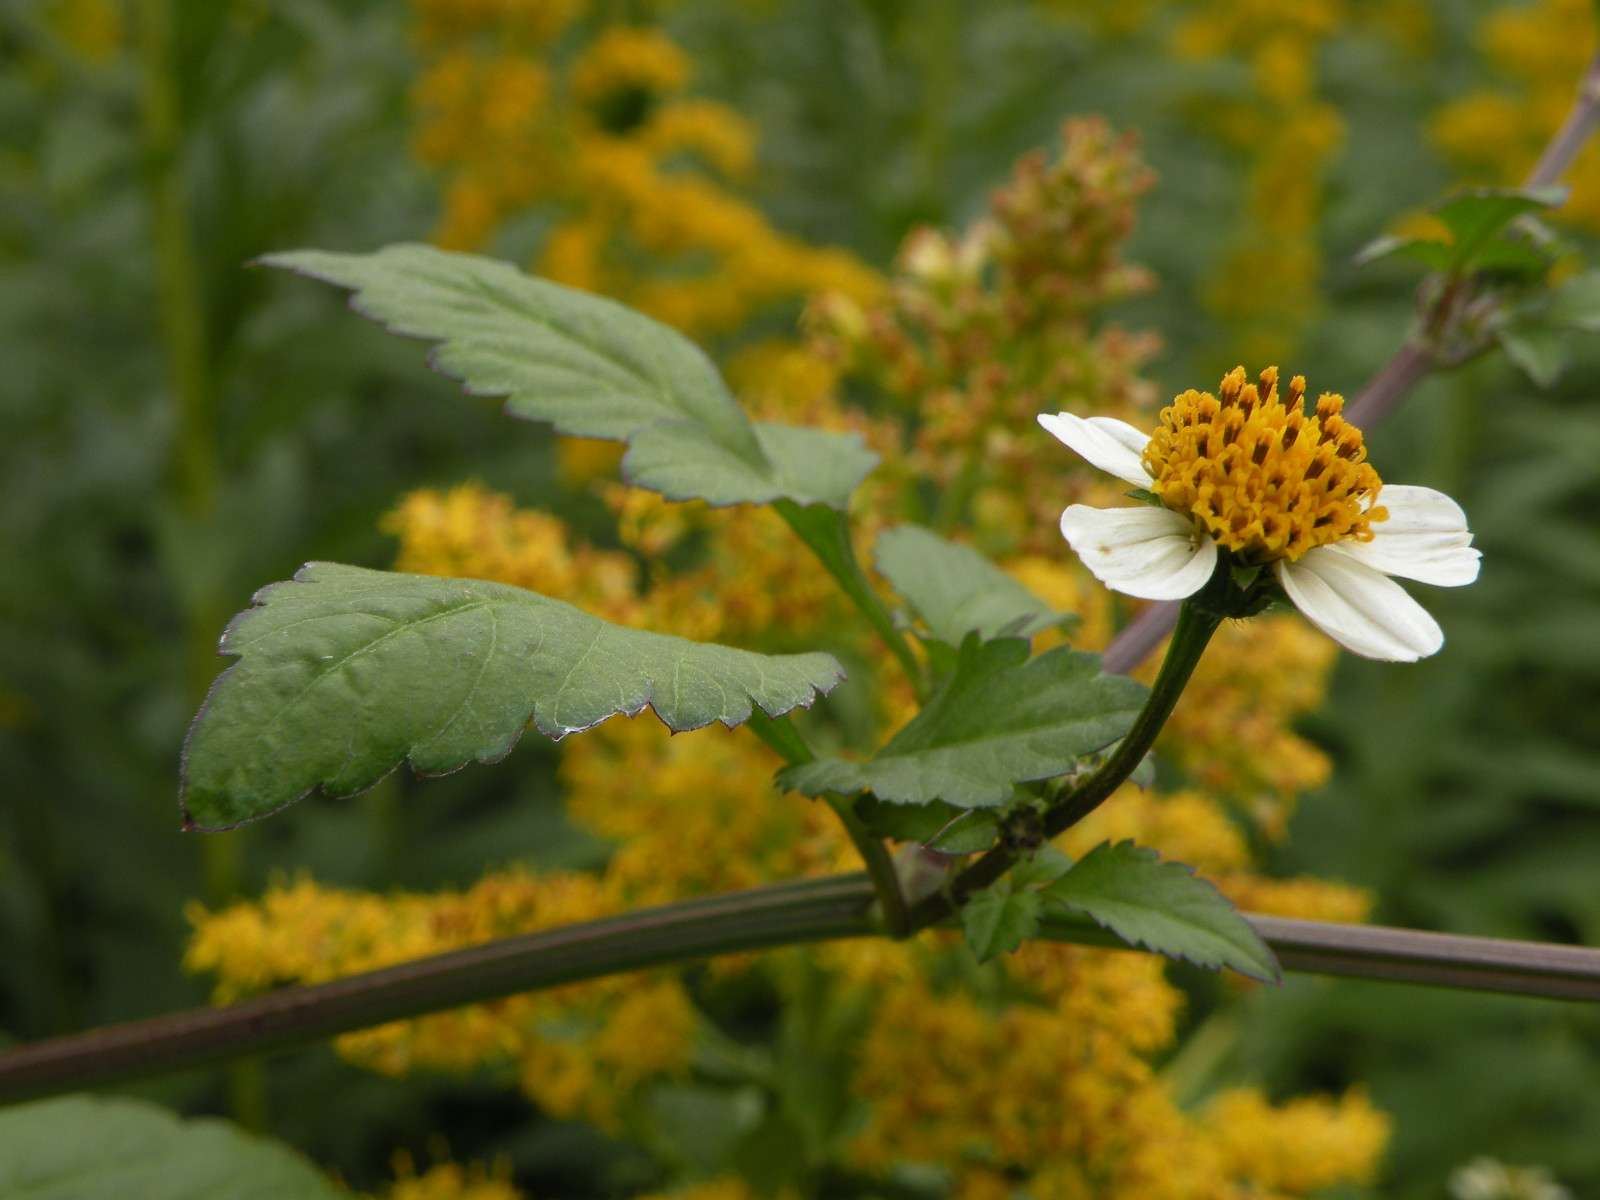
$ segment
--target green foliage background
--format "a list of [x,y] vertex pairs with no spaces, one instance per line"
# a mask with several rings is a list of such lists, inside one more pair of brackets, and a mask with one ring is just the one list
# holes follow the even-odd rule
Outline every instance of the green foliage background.
[[[374,0],[178,4],[178,56],[158,82],[176,104],[181,134],[169,161],[140,133],[151,85],[135,53],[90,66],[59,42],[32,0],[0,0],[0,683],[11,715],[0,736],[0,1038],[26,1039],[201,1002],[202,986],[178,971],[186,900],[260,888],[270,870],[307,868],[326,881],[378,887],[464,883],[508,846],[535,847],[542,862],[580,863],[593,853],[555,818],[549,749],[529,738],[504,768],[424,784],[396,776],[359,802],[306,804],[223,847],[177,834],[176,753],[223,622],[260,585],[317,558],[386,566],[392,554],[375,521],[404,489],[474,477],[599,528],[597,515],[558,497],[547,436],[504,426],[492,403],[441,403],[450,386],[417,370],[417,354],[339,312],[332,295],[242,267],[254,255],[304,244],[358,250],[425,235],[437,212],[435,186],[407,155],[408,89],[414,74],[402,6]],[[1329,788],[1304,802],[1281,864],[1373,887],[1382,921],[1434,929],[1600,943],[1600,531],[1599,355],[1575,337],[1575,368],[1541,394],[1498,358],[1428,382],[1370,442],[1384,477],[1439,486],[1462,500],[1485,556],[1479,585],[1426,597],[1450,637],[1444,654],[1408,669],[1343,659],[1328,704],[1309,726],[1339,764]],[[1249,97],[1242,69],[1171,60],[1156,28],[1110,38],[1066,5],[848,0],[761,4],[684,0],[664,20],[696,60],[703,89],[754,118],[763,136],[762,202],[782,228],[884,264],[912,223],[966,221],[1019,152],[1047,141],[1064,113],[1098,112],[1139,133],[1161,181],[1143,209],[1133,255],[1158,273],[1160,289],[1117,315],[1165,338],[1154,372],[1164,394],[1212,380],[1236,359],[1227,328],[1200,303],[1243,202],[1241,161],[1198,130],[1190,94]],[[1385,1180],[1373,1196],[1438,1197],[1450,1168],[1479,1153],[1547,1164],[1581,1196],[1600,1187],[1600,1011],[1580,1006],[1303,979],[1250,996],[1214,1039],[1207,1080],[1255,1080],[1286,1092],[1363,1082],[1398,1122]],[[1410,59],[1359,27],[1328,42],[1321,71],[1349,129],[1328,180],[1318,235],[1327,262],[1321,310],[1292,359],[1316,386],[1354,392],[1394,348],[1408,322],[1413,278],[1397,265],[1356,272],[1349,257],[1394,215],[1437,197],[1454,178],[1424,140],[1427,115],[1487,75],[1471,41],[1485,4],[1437,4],[1432,51]],[[320,1050],[272,1063],[258,1122],[357,1182],[376,1179],[390,1150],[443,1130],[459,1155],[508,1153],[526,1185],[562,1195],[597,1194],[630,1174],[630,1151],[573,1127],[528,1123],[519,1102],[469,1083],[391,1083],[351,1071]],[[162,294],[160,180],[180,180],[194,221],[198,391],[216,407],[214,492],[182,466],[195,431],[180,423],[167,351],[185,319]],[[138,1089],[192,1113],[228,1110],[229,1081],[199,1073]]]

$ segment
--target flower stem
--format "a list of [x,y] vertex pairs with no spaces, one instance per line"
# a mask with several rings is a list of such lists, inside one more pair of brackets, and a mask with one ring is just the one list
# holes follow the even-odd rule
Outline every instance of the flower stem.
[[[1129,731],[1093,773],[1045,810],[1042,836],[1052,838],[1085,818],[1118,788],[1140,764],[1164,726],[1222,618],[1208,603],[1214,591],[1229,586],[1228,567],[1221,563],[1210,585],[1180,606],[1177,624],[1164,661],[1145,703]],[[975,893],[1001,877],[1016,862],[1017,854],[1002,845],[988,852],[954,878],[948,887],[923,899],[911,909],[911,928],[917,930],[945,919]]]
[[[896,939],[910,933],[909,912],[893,860],[885,843],[870,832],[857,815],[850,799],[835,792],[827,792],[822,797],[838,818],[864,862],[878,899],[885,932]],[[787,717],[771,718],[755,706],[748,724],[751,730],[790,765],[814,761],[814,754]]]
[[896,627],[893,618],[866,576],[854,551],[845,514],[826,505],[801,506],[789,500],[777,500],[773,507],[834,577],[841,588],[867,619],[904,670],[915,691],[919,703],[926,702],[928,691],[924,671],[901,630]]

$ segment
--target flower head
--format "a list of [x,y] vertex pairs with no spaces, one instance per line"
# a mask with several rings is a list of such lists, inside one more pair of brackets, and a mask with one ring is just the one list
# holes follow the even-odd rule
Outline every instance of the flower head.
[[1343,397],[1324,392],[1310,414],[1304,409],[1305,380],[1296,375],[1280,393],[1277,368],[1269,368],[1250,384],[1241,366],[1223,378],[1219,395],[1187,390],[1162,411],[1153,437],[1113,418],[1040,414],[1042,426],[1094,465],[1151,493],[1161,505],[1098,510],[1087,505],[1068,506],[1061,518],[1062,532],[1089,570],[1110,588],[1141,598],[1166,600],[1190,597],[1211,580],[1221,555],[1232,566],[1270,568],[1271,578],[1310,621],[1346,648],[1369,658],[1410,662],[1438,651],[1444,638],[1436,622],[1389,575],[1450,587],[1474,581],[1480,559],[1460,507],[1442,493],[1423,487],[1385,486],[1367,460],[1361,431],[1343,418]]

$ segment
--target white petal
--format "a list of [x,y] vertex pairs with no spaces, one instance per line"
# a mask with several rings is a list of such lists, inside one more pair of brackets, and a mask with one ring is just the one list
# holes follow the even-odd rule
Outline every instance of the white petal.
[[1192,521],[1167,509],[1149,506],[1100,509],[1082,504],[1068,507],[1061,517],[1061,531],[1087,568],[1104,584],[1126,594],[1145,599],[1168,600],[1184,598],[1199,590],[1212,577],[1218,550],[1210,537],[1196,531]]
[[1372,523],[1373,541],[1365,542],[1345,541],[1327,547],[1381,572],[1440,586],[1462,586],[1477,579],[1481,554],[1470,545],[1472,539],[1463,510],[1443,492],[1420,486],[1384,485],[1379,492],[1378,503],[1389,511],[1388,520]]
[[1377,570],[1325,545],[1309,551],[1294,564],[1282,559],[1276,565],[1277,575],[1290,599],[1312,623],[1349,650],[1364,657],[1390,661],[1414,661],[1439,651],[1444,637],[1436,622],[1401,586]]
[[1049,432],[1096,467],[1125,481],[1141,487],[1147,486],[1152,480],[1141,461],[1142,452],[1150,440],[1148,435],[1125,422],[1105,417],[1081,418],[1065,412],[1054,414],[1039,414],[1038,421]]

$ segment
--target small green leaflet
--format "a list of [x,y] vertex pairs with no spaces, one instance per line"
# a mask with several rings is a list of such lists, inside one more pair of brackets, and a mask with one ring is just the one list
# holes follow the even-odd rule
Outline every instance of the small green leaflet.
[[1358,266],[1388,258],[1401,256],[1415,260],[1434,271],[1480,271],[1525,276],[1537,274],[1547,268],[1552,258],[1548,251],[1525,240],[1513,240],[1503,234],[1507,226],[1518,217],[1559,206],[1566,199],[1564,188],[1531,189],[1478,188],[1462,191],[1433,207],[1433,212],[1451,233],[1450,241],[1408,236],[1384,235],[1367,244],[1354,258]]
[[475,395],[506,396],[509,414],[551,423],[560,433],[628,442],[622,470],[630,482],[673,499],[703,499],[715,505],[768,502],[781,498],[842,508],[858,483],[877,463],[857,436],[749,421],[705,353],[676,331],[607,299],[525,275],[502,261],[404,243],[366,255],[304,251],[268,255],[260,261],[353,290],[352,307],[398,334],[437,342],[429,362]]
[[142,1200],[350,1200],[350,1193],[336,1186],[290,1148],[248,1134],[216,1118],[185,1122],[155,1104],[131,1099],[72,1096],[0,1110],[0,1196],[38,1200],[71,1200],[123,1198]]
[[1510,360],[1538,387],[1547,388],[1555,382],[1570,360],[1569,339],[1562,331],[1534,317],[1522,317],[1508,321],[1495,329],[1494,336]]
[[744,722],[755,704],[771,716],[808,704],[843,678],[838,662],[825,653],[771,656],[612,625],[568,605],[515,587],[487,582],[390,573],[314,562],[288,582],[269,586],[229,625],[220,650],[240,660],[219,677],[190,729],[184,757],[182,806],[189,826],[213,830],[267,815],[319,789],[332,796],[348,796],[369,787],[406,759],[423,775],[447,774],[471,761],[494,762],[508,754],[529,721],[553,739],[584,730],[617,713],[635,714],[647,706],[673,731]]
[[1086,915],[1131,945],[1142,945],[1158,953],[1209,968],[1229,967],[1254,979],[1278,983],[1282,973],[1272,952],[1232,904],[1209,882],[1196,876],[1191,867],[1175,862],[1162,862],[1155,851],[1126,842],[1101,844],[1041,891],[1046,901]]
[[1009,874],[970,898],[960,911],[964,935],[969,946],[980,962],[1014,950],[1038,931],[1047,886],[1070,868],[1071,860],[1054,847],[1043,846],[1031,858],[1016,865]]
[[1482,247],[1512,221],[1525,214],[1560,206],[1565,200],[1567,191],[1559,186],[1535,189],[1473,188],[1458,193],[1437,206],[1433,212],[1452,233],[1453,265],[1462,266],[1474,264]]
[[1098,656],[1058,647],[1029,661],[1027,641],[1011,638],[982,642],[974,633],[964,640],[954,669],[924,709],[867,762],[828,758],[782,770],[779,783],[808,795],[868,790],[887,803],[920,804],[938,800],[959,808],[996,807],[1012,799],[1014,783],[1063,775],[1083,757],[1124,736],[1143,702],[1146,689],[1128,678],[1100,673]]
[[1072,617],[1054,610],[972,548],[947,541],[927,529],[907,524],[881,533],[874,548],[874,565],[926,624],[933,637],[956,647],[970,631],[987,640],[1006,634],[1026,638]]

